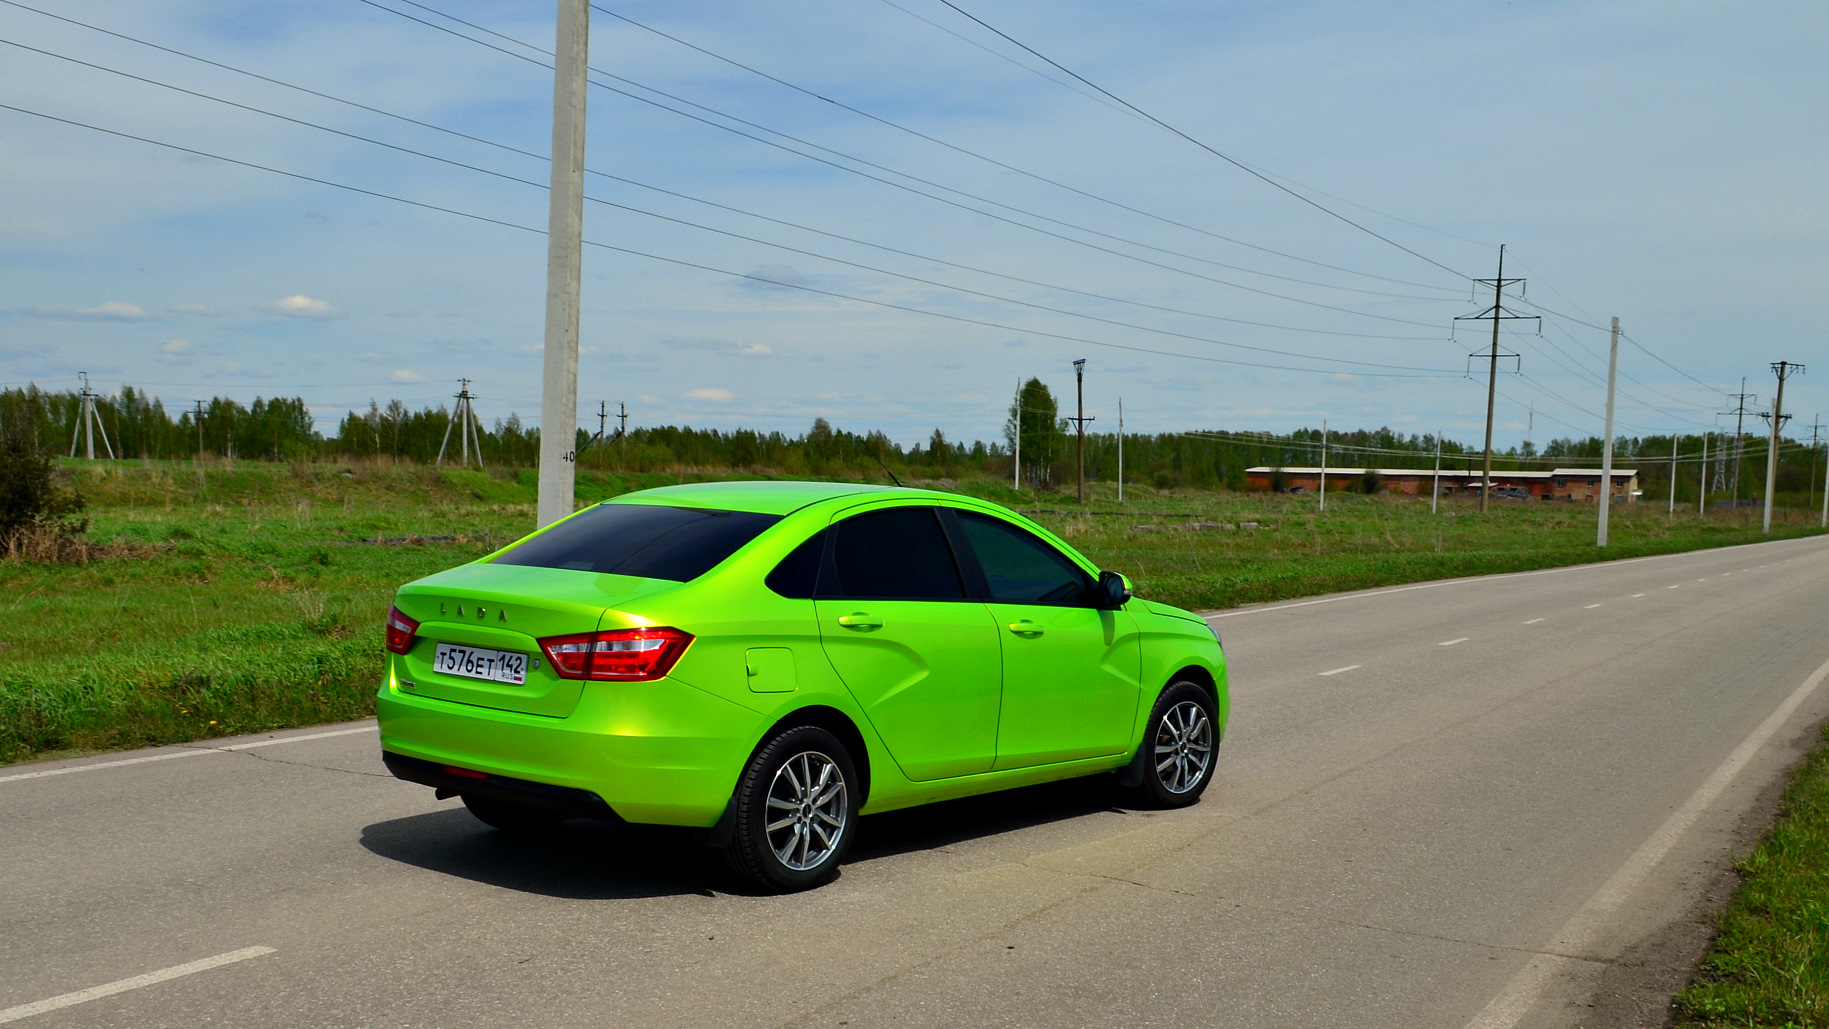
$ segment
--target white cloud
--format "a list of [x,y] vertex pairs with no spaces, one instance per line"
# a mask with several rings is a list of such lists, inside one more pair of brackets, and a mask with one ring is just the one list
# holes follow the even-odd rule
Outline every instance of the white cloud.
[[738,354],[745,356],[771,356],[774,352],[771,347],[764,344],[755,343],[746,345],[740,345],[737,350]]
[[688,399],[724,402],[732,400],[734,395],[728,390],[720,388],[696,388],[687,391],[684,396]]
[[752,289],[776,290],[798,286],[809,286],[817,282],[814,278],[804,275],[791,265],[781,264],[761,265],[749,272],[740,282],[741,286]]
[[340,315],[341,311],[327,301],[300,294],[296,294],[260,305],[258,309],[271,313],[295,318],[316,319],[332,318]]
[[170,363],[181,363],[189,360],[192,352],[192,345],[186,340],[174,339],[161,344],[159,348],[161,360]]
[[377,352],[370,351],[362,354],[362,360],[370,362],[384,362],[383,356]]
[[169,312],[175,314],[202,316],[221,316],[225,311],[205,305],[194,303],[172,305],[168,308]]
[[136,304],[116,301],[106,301],[98,306],[81,308],[27,307],[20,312],[39,318],[86,321],[137,321],[149,319],[153,316]]
[[241,371],[243,366],[236,360],[230,359],[222,362],[221,370],[226,373],[237,373]]
[[399,369],[392,373],[391,378],[393,381],[403,383],[418,383],[426,381],[423,376],[409,369]]

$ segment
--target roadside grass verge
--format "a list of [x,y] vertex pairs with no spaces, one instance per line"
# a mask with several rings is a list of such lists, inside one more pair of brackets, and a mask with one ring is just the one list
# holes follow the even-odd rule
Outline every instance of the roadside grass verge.
[[[382,666],[379,625],[399,584],[481,557],[530,530],[538,481],[531,470],[465,470],[385,464],[169,463],[70,463],[65,471],[89,500],[93,539],[105,555],[78,565],[0,560],[0,763],[69,752],[160,744],[361,717],[371,713]],[[1756,511],[1667,518],[1658,504],[1624,504],[1615,510],[1611,545],[1604,554],[1593,547],[1595,510],[1573,505],[1499,502],[1483,517],[1466,500],[1445,501],[1434,515],[1425,499],[1331,493],[1321,514],[1315,496],[1161,491],[1131,485],[1121,506],[1111,484],[1093,484],[1084,510],[1067,494],[1011,490],[1007,483],[978,479],[912,484],[978,496],[1027,512],[1105,567],[1129,574],[1142,596],[1189,608],[1206,609],[1412,582],[1759,541]],[[675,482],[760,475],[581,472],[577,488],[581,503]],[[1813,533],[1813,524],[1782,511],[1773,538]]]
[[1760,845],[1736,865],[1745,880],[1719,921],[1719,932],[1695,982],[1675,998],[1681,1029],[1806,1029],[1829,1026],[1829,727],[1825,727],[1823,742],[1796,773],[1782,800],[1780,818]]

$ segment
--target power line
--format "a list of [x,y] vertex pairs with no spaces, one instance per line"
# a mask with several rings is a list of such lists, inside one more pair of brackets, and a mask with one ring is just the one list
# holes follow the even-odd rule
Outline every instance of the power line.
[[[1451,288],[1375,275],[1303,258],[1273,249],[1252,244],[1139,208],[1059,181],[960,146],[790,81],[626,16],[594,2],[592,9],[696,52],[824,103],[955,152],[1037,181],[1141,216],[1229,243],[1285,258],[1344,272],[1420,288],[1457,292]],[[397,0],[429,10],[415,0]]]
[[[707,272],[848,301],[1009,332],[1138,353],[1237,366],[1317,374],[1340,374],[1323,369],[1253,362],[1153,349],[1039,330],[852,295],[750,273],[743,273],[713,266],[588,240],[587,246]],[[3,109],[67,125],[359,194],[542,236],[545,230],[501,219],[411,199],[150,138],[0,102]],[[1379,372],[1354,372],[1369,377],[1423,379],[1452,377],[1441,373]]]
[[[1237,349],[1336,364],[1434,373],[1441,370],[1325,356],[1239,343],[1112,319],[957,286],[750,236],[598,198],[585,197],[593,203],[722,236],[996,302],[1109,325]],[[207,100],[445,164],[543,190],[549,187],[544,183],[352,133],[62,55],[0,38],[1,43]]]
[[[940,196],[764,138],[594,79],[591,84],[609,92],[853,175],[1029,231],[1136,262],[1272,298],[1368,318],[1426,327],[1431,323],[1374,314],[1284,295],[1210,276],[1116,250]],[[824,146],[593,67],[594,73],[734,122],[861,165],[998,208],[1116,242],[1217,267],[1328,288],[1415,300],[1432,300],[1437,298],[1385,293],[1300,280],[1230,264],[1112,234],[974,194]],[[535,65],[550,69],[547,63],[370,0],[357,2]],[[399,0],[539,53],[548,53],[535,46],[409,0]]]
[[1160,127],[1279,190],[1350,226],[1463,280],[1471,280],[1469,276],[1430,258],[1336,212],[1165,122],[1033,49],[1020,41],[964,10],[950,0],[939,0],[946,6],[1002,38],[1142,116]]
[[[1377,339],[1424,341],[1434,337],[1361,333],[1276,324],[1146,303],[1002,273],[836,233],[586,167],[587,174],[705,206],[866,247],[1015,282],[1158,311],[1237,324],[1315,334]],[[32,7],[10,0],[0,2],[157,50],[368,112],[545,162],[550,160],[549,156],[291,83]],[[10,44],[48,56],[157,85],[393,149],[404,148],[258,108],[33,47],[14,43]],[[442,162],[447,159],[406,149],[406,152]],[[460,162],[460,166],[477,170]]]

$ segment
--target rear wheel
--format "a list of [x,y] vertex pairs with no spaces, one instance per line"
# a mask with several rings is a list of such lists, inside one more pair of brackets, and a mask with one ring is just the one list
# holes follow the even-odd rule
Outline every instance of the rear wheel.
[[501,831],[516,834],[536,834],[551,830],[564,820],[564,815],[549,810],[487,798],[464,794],[462,798],[470,813],[483,822]]
[[1142,774],[1134,793],[1144,805],[1159,808],[1174,808],[1193,805],[1211,782],[1218,745],[1213,700],[1206,690],[1191,681],[1178,681],[1162,691],[1147,724],[1139,758]]
[[761,888],[776,892],[790,892],[819,886],[831,880],[852,843],[859,802],[855,767],[844,745],[831,732],[805,725],[781,731],[761,746],[740,778],[736,796],[736,821],[732,838],[724,853],[736,874]]

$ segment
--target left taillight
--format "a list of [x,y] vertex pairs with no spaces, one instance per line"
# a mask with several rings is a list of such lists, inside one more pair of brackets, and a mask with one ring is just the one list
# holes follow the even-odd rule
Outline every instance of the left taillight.
[[624,682],[652,681],[665,677],[694,638],[689,634],[671,627],[646,627],[542,638],[538,642],[560,678]]
[[400,612],[397,607],[390,607],[386,622],[386,650],[396,654],[406,654],[414,641],[419,623]]

